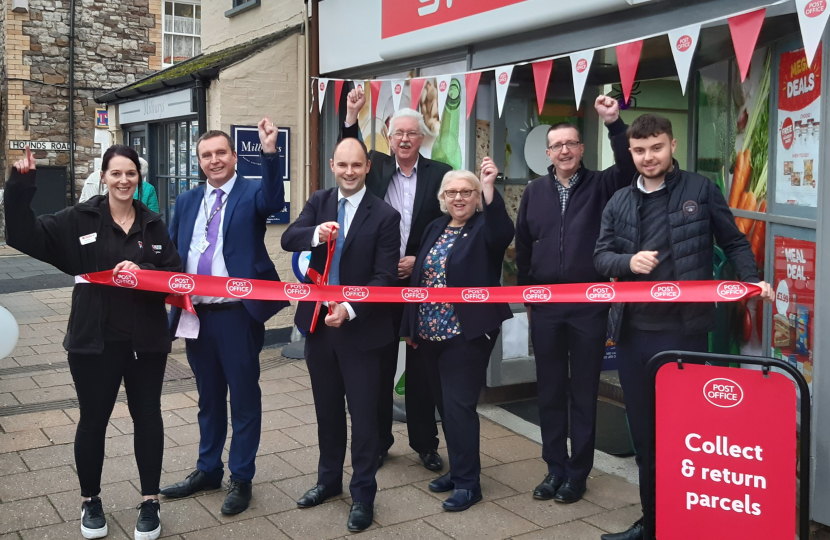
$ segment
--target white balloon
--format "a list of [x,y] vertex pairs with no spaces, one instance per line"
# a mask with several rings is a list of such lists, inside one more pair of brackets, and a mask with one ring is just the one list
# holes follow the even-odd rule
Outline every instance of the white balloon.
[[17,343],[19,335],[19,328],[17,322],[12,314],[4,307],[0,306],[0,359],[4,358],[12,352]]

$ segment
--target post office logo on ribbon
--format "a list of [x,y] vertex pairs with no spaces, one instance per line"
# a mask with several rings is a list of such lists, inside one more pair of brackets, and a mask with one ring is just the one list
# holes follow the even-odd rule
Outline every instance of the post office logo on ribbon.
[[193,278],[187,275],[177,274],[171,277],[168,283],[169,288],[173,293],[180,294],[187,294],[192,292],[195,288],[195,282]]
[[654,299],[662,301],[672,301],[676,300],[680,297],[681,293],[680,287],[673,283],[658,283],[651,288],[651,295]]
[[488,300],[489,296],[489,290],[482,288],[472,288],[468,289],[462,289],[462,300],[466,302],[484,302]]
[[704,385],[703,390],[704,396],[708,402],[717,407],[724,408],[731,408],[736,406],[742,402],[744,395],[742,388],[736,383],[731,380],[723,378],[717,378],[709,381]]
[[310,294],[311,290],[310,286],[304,284],[286,283],[284,286],[284,292],[290,299],[295,300],[300,300],[306,297]]
[[226,284],[226,289],[228,293],[235,297],[239,297],[239,298],[247,296],[253,291],[253,285],[249,280],[233,279],[229,279]]
[[369,296],[369,289],[366,287],[350,287],[343,287],[342,293],[345,299],[349,301],[361,301],[366,300]]
[[424,302],[428,297],[428,291],[423,288],[401,288],[401,295],[403,299],[408,302]]
[[615,296],[615,290],[609,285],[591,285],[586,291],[586,295],[587,299],[593,302],[609,302],[613,300]]
[[546,302],[550,300],[552,296],[550,289],[543,287],[529,287],[523,291],[523,297],[526,302],[534,303],[535,302]]
[[121,270],[113,279],[113,283],[119,287],[128,288],[133,288],[137,287],[138,283],[137,276],[133,272],[125,270]]
[[748,292],[748,288],[743,283],[737,282],[723,282],[718,285],[717,291],[718,295],[727,300],[737,300],[744,297]]

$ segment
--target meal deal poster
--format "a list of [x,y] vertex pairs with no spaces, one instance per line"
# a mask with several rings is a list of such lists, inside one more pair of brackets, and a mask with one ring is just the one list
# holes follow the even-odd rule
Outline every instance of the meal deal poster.
[[817,207],[817,191],[820,138],[821,92],[821,45],[819,45],[812,67],[808,66],[803,48],[783,53],[780,58],[779,71],[778,104],[778,125],[776,175],[776,202],[801,206]]
[[663,365],[656,377],[655,430],[656,500],[656,537],[677,540],[731,540],[737,538],[794,539],[796,527],[796,392],[794,384],[783,374],[772,372],[767,377],[760,371],[691,364],[684,364],[682,370],[674,363]]
[[811,388],[813,372],[813,356],[812,347],[814,336],[814,311],[816,266],[816,242],[774,236],[774,295],[772,341],[773,356],[789,363],[803,374]]

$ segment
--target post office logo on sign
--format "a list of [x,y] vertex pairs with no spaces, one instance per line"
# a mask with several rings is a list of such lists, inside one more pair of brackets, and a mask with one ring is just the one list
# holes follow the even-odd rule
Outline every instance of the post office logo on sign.
[[704,385],[703,390],[704,396],[708,402],[717,407],[724,408],[731,408],[736,406],[742,402],[744,396],[742,388],[738,384],[731,380],[723,378],[717,378],[709,381]]
[[394,89],[394,93],[399,95],[402,91],[402,87],[401,84],[396,84]]
[[658,283],[652,287],[651,294],[656,300],[665,301],[671,301],[676,300],[681,296],[681,291],[678,285],[671,283]]
[[192,292],[195,287],[195,282],[192,277],[185,275],[173,275],[169,281],[169,287],[173,293],[180,294],[186,294]]
[[401,288],[401,294],[403,299],[408,302],[421,302],[425,301],[428,297],[428,292],[426,289],[418,288]]
[[591,285],[586,291],[586,296],[588,300],[595,302],[609,302],[615,298],[615,290],[609,285]]
[[236,297],[244,297],[250,294],[253,290],[253,286],[251,282],[247,280],[229,279],[226,284],[226,289],[229,294]]
[[805,15],[812,18],[817,17],[824,13],[827,7],[827,3],[826,0],[813,0],[806,5],[804,11]]
[[577,62],[576,67],[576,71],[579,73],[584,73],[588,67],[588,65],[587,60],[583,59],[581,59]]

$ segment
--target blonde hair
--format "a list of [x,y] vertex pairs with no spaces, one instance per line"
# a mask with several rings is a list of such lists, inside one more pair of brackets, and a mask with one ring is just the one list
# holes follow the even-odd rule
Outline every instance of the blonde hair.
[[440,210],[445,214],[448,212],[444,195],[447,184],[453,180],[458,179],[466,180],[478,195],[479,199],[477,203],[477,210],[483,210],[483,205],[481,199],[482,185],[478,177],[472,172],[465,170],[451,170],[445,174],[442,180],[437,196],[439,203]]

